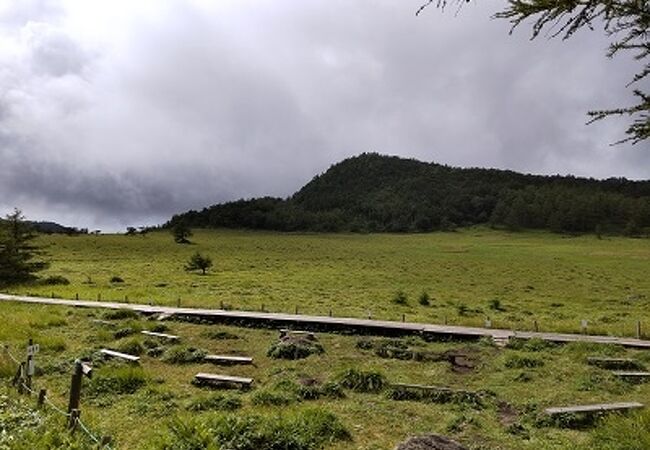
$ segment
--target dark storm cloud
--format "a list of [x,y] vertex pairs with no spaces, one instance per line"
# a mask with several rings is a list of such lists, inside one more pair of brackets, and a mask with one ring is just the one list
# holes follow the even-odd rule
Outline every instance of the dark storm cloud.
[[462,166],[492,166],[537,173],[566,173],[602,177],[622,175],[637,178],[650,177],[650,150],[647,145],[610,147],[622,135],[626,121],[608,121],[586,127],[586,110],[622,105],[633,101],[624,87],[636,69],[635,63],[627,58],[605,59],[607,41],[601,31],[582,33],[568,41],[540,39],[529,43],[526,29],[508,37],[508,24],[487,19],[494,11],[482,4],[468,6],[457,16],[431,8],[418,18],[413,15],[420,2],[330,0],[319,2],[180,2],[124,4],[95,14],[82,2],[30,2],[1,16],[7,45],[0,47],[0,151],[0,209],[20,205],[29,215],[62,220],[81,226],[120,228],[128,224],[163,221],[173,213],[230,199],[262,195],[286,196],[335,161],[367,150]]

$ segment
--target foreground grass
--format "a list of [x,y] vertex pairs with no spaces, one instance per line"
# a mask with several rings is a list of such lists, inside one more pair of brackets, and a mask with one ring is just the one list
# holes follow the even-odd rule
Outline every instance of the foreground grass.
[[[380,450],[390,448],[413,433],[436,432],[451,436],[473,449],[634,449],[643,447],[619,446],[618,431],[634,430],[639,442],[647,441],[646,416],[615,417],[602,424],[580,430],[567,429],[543,424],[539,413],[544,407],[581,403],[616,401],[650,402],[650,384],[628,384],[615,379],[609,371],[586,365],[587,355],[632,357],[648,365],[649,353],[616,347],[579,344],[552,346],[536,342],[499,350],[486,342],[425,342],[418,338],[396,340],[328,334],[317,335],[326,352],[295,361],[267,357],[268,348],[278,339],[277,331],[172,322],[165,322],[169,332],[181,335],[182,345],[217,354],[240,354],[254,357],[254,366],[217,367],[199,362],[167,361],[164,353],[154,358],[143,353],[140,369],[113,362],[95,364],[94,380],[84,380],[81,417],[95,434],[112,436],[118,448],[200,448],[210,438],[228,439],[233,428],[256,440],[260,435],[289,436],[308,448]],[[79,356],[92,356],[99,347],[117,348],[137,342],[146,349],[151,343],[138,334],[115,339],[116,330],[160,328],[160,322],[137,318],[113,319],[114,327],[92,321],[106,316],[101,311],[1,303],[0,323],[12,325],[0,328],[0,341],[9,345],[10,351],[20,357],[29,336],[42,346],[37,358],[36,388],[47,387],[50,399],[61,407],[65,405],[72,361]],[[343,395],[324,393],[314,400],[309,386],[335,383],[352,368],[356,374],[380,373],[386,381],[440,385],[483,393],[479,404],[461,399],[441,402],[391,400],[381,388],[359,393],[343,386]],[[472,361],[473,369],[459,372],[446,361],[386,359],[369,347],[373,345],[403,345],[424,355],[459,351]],[[190,384],[194,374],[201,371],[253,377],[256,383],[250,392],[206,390]],[[68,442],[55,434],[65,426],[48,407],[41,413],[51,442]],[[11,360],[3,353],[0,357],[0,376],[6,380],[16,369]],[[40,445],[41,434],[33,432],[34,423],[23,436],[24,442]],[[90,443],[79,434],[79,441],[60,448],[89,448]],[[330,430],[333,434],[315,440],[313,429]],[[17,398],[6,382],[1,391]],[[22,401],[35,405],[35,398]]]
[[[190,245],[174,244],[170,234],[162,232],[130,237],[118,235],[65,237],[61,236],[43,237],[42,241],[48,248],[52,264],[45,276],[63,276],[72,282],[64,286],[31,285],[10,289],[15,293],[74,298],[113,300],[171,305],[213,307],[223,306],[238,309],[263,309],[275,312],[294,312],[297,306],[300,313],[358,317],[400,320],[404,313],[408,321],[480,325],[489,317],[494,327],[533,329],[536,320],[541,331],[579,332],[581,320],[588,320],[588,332],[633,336],[637,319],[645,322],[650,301],[650,240],[610,237],[600,240],[592,236],[571,237],[531,232],[513,234],[485,229],[470,229],[454,233],[435,233],[414,235],[290,234],[236,231],[197,231]],[[195,251],[211,256],[216,264],[214,270],[205,276],[185,272],[182,267]],[[417,300],[423,292],[429,293],[431,306],[421,306]],[[406,294],[406,305],[392,302],[399,290]],[[110,282],[115,276],[125,282]]]

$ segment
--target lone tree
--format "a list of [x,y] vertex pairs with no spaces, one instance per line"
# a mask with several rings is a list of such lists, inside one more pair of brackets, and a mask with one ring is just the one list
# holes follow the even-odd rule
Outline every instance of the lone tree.
[[205,275],[207,270],[214,265],[210,257],[201,255],[198,251],[196,253],[192,255],[185,267],[185,271],[192,271],[201,270],[203,275]]
[[173,236],[176,243],[183,244],[188,244],[191,242],[187,239],[192,236],[191,228],[183,221],[179,221],[172,227],[171,232]]
[[30,224],[26,222],[20,210],[15,209],[13,213],[6,216],[6,219],[0,222],[0,285],[10,285],[33,280],[37,278],[36,273],[45,269],[49,264],[38,259],[43,253],[42,248],[32,243],[37,236]]
[[[532,20],[532,39],[537,38],[544,30],[546,35],[568,39],[581,29],[593,29],[597,25],[602,26],[605,33],[613,39],[606,54],[610,58],[624,51],[633,53],[633,57],[641,66],[626,87],[637,86],[650,75],[650,2],[646,0],[507,0],[507,7],[502,11],[495,14],[495,18],[510,20],[512,25],[511,32],[527,20]],[[650,94],[636,87],[633,91],[638,104],[588,112],[590,117],[589,124],[610,116],[628,116],[632,120],[625,133],[627,136],[616,143],[630,142],[635,144],[650,138]],[[442,9],[449,3],[455,2],[461,5],[471,0],[428,0],[416,11],[417,16],[428,6],[433,4]]]

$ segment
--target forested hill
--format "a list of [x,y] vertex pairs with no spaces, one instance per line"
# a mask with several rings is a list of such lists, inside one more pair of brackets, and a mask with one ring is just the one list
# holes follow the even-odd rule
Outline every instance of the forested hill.
[[650,181],[632,181],[622,178],[599,180],[573,177],[527,175],[505,170],[471,168],[463,169],[395,157],[364,153],[334,165],[322,175],[318,175],[290,198],[282,199],[268,197],[224,203],[174,216],[165,226],[171,226],[181,221],[192,227],[214,228],[218,227],[263,229],[287,231],[373,231],[406,232],[440,230],[485,223],[514,230],[527,228],[552,230],[558,232],[619,232],[637,234],[650,225]]

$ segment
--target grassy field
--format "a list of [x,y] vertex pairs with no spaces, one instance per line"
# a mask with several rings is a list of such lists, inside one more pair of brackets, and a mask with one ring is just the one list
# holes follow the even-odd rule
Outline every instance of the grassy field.
[[[593,236],[569,237],[544,233],[506,233],[483,229],[472,229],[453,233],[406,235],[286,234],[232,231],[197,231],[190,245],[174,244],[170,235],[163,232],[131,237],[117,235],[66,237],[62,236],[44,237],[53,264],[46,275],[61,275],[71,280],[68,286],[27,286],[11,290],[16,293],[73,298],[76,294],[85,299],[124,300],[174,305],[180,300],[183,306],[217,307],[221,304],[237,309],[264,309],[275,312],[294,312],[297,305],[301,313],[326,315],[332,308],[334,315],[400,320],[403,313],[411,321],[474,325],[482,325],[488,316],[496,328],[532,329],[535,320],[543,331],[580,331],[581,320],[589,320],[588,332],[621,335],[634,335],[636,321],[647,319],[650,302],[650,240],[613,237],[599,240]],[[197,251],[210,255],[216,264],[207,276],[186,273],[183,268],[190,255]],[[408,305],[398,305],[391,301],[400,289],[407,295]],[[431,296],[431,307],[420,306],[417,298],[425,291]],[[121,277],[125,283],[110,283],[111,277]]]
[[[53,403],[65,407],[72,361],[80,356],[93,357],[100,348],[144,351],[140,369],[131,369],[119,363],[96,364],[94,380],[84,380],[81,417],[95,434],[113,436],[117,448],[208,448],[199,441],[203,435],[233,429],[248,436],[239,419],[249,425],[259,420],[268,436],[272,420],[282,420],[286,431],[297,420],[305,430],[311,426],[304,417],[335,417],[348,436],[308,445],[267,448],[388,450],[413,433],[436,432],[451,436],[473,449],[563,449],[638,450],[648,448],[650,415],[614,416],[593,426],[568,428],[539,421],[543,407],[607,401],[650,401],[650,384],[629,384],[614,377],[610,371],[585,364],[590,355],[630,357],[650,367],[650,352],[576,343],[557,347],[534,341],[500,350],[488,342],[426,342],[418,338],[391,339],[320,333],[316,336],[326,352],[295,361],[269,358],[267,351],[277,339],[278,331],[130,318],[112,319],[99,310],[0,303],[0,341],[20,358],[30,337],[42,346],[37,358],[36,387],[46,387]],[[488,315],[496,326],[530,328],[537,319],[542,330],[578,330],[580,319],[589,319],[589,331],[632,335],[636,319],[648,322],[650,242],[646,240],[575,238],[533,233],[511,234],[477,229],[459,232],[416,235],[305,235],[223,231],[195,233],[192,245],[177,245],[166,232],[133,237],[117,236],[44,237],[53,263],[45,276],[64,275],[72,283],[65,286],[34,285],[10,289],[16,293],[119,300],[175,305],[179,297],[183,306],[219,306],[220,301],[234,308],[293,311],[297,304],[303,313],[326,314],[331,307],[337,315],[399,319],[404,312],[409,320],[479,325]],[[0,448],[91,448],[82,434],[67,442],[62,419],[49,408],[32,415],[35,399],[21,400],[7,382],[0,384]],[[386,381],[444,386],[480,393],[480,397],[399,401],[389,398],[389,391],[357,392],[340,383],[343,372],[352,369],[382,374]],[[182,364],[170,357],[175,348],[157,345],[137,332],[143,329],[162,329],[181,336],[182,344],[210,353],[250,355],[256,363],[250,366],[216,367],[200,362]],[[254,388],[248,392],[207,390],[190,384],[193,376],[200,371],[254,377]],[[212,256],[216,267],[208,276],[187,273],[182,269],[185,261],[197,250]],[[467,365],[453,365],[448,358],[395,359],[380,349],[406,349],[418,355],[460,355]],[[311,399],[302,392],[330,383],[344,394]],[[4,352],[0,357],[0,377],[10,378],[16,366]],[[392,301],[398,289],[407,293],[408,305],[397,305]],[[423,307],[416,300],[423,291],[430,293],[432,305]],[[326,436],[337,427],[330,423],[313,435]],[[108,320],[112,325],[97,323],[93,319]],[[125,283],[109,282],[118,275]]]

